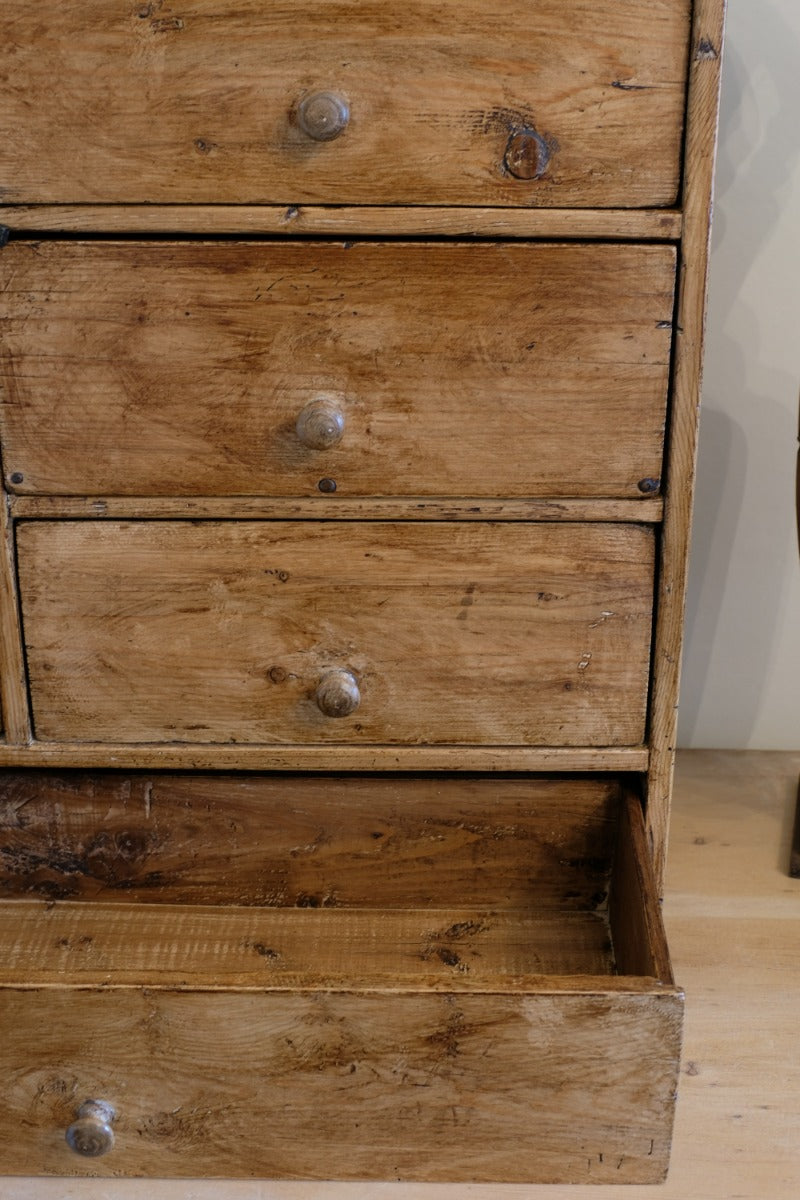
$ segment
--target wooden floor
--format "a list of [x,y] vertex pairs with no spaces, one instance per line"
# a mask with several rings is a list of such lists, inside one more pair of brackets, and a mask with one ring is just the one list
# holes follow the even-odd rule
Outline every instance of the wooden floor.
[[789,879],[788,868],[800,753],[693,751],[679,756],[665,911],[676,977],[687,993],[687,1023],[672,1168],[666,1186],[653,1188],[448,1186],[442,1185],[176,1182],[0,1179],[2,1200],[236,1200],[501,1200],[596,1200],[604,1195],[625,1200],[791,1200],[800,1195],[800,880]]

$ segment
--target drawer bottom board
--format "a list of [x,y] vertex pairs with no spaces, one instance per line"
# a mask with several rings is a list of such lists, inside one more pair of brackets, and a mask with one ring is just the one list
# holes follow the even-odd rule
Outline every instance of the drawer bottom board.
[[141,910],[127,904],[22,902],[0,904],[0,945],[6,950],[0,963],[0,986],[14,983],[23,971],[28,985],[60,983],[67,974],[72,985],[105,986],[112,977],[115,986],[134,986],[145,978],[152,985],[182,988],[209,986],[209,970],[229,986],[314,989],[348,988],[355,978],[360,988],[451,988],[456,983],[470,989],[504,990],[532,977],[613,976],[615,965],[607,912],[488,910],[464,906],[448,909],[346,909],[222,908],[150,905]]

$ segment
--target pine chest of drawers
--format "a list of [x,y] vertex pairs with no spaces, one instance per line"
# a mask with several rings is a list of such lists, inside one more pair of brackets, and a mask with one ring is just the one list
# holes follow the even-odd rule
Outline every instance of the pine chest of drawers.
[[0,62],[2,457],[0,905],[0,997],[3,1142],[0,1173],[569,1182],[658,1182],[667,1170],[680,1048],[683,996],[674,983],[657,903],[666,845],[693,464],[723,4],[720,0],[504,0],[498,5],[274,0],[10,4]]

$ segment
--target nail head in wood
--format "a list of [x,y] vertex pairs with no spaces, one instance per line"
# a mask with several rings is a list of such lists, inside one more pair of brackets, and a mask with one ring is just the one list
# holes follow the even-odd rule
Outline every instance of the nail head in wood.
[[654,478],[643,478],[637,485],[640,492],[644,494],[649,495],[656,493],[660,487],[660,479]]

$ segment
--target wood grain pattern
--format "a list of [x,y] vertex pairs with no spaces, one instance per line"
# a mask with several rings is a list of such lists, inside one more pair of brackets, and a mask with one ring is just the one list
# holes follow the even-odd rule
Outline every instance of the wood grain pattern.
[[[10,243],[0,259],[6,283],[0,302],[4,331],[2,404],[0,411],[6,485],[20,493],[319,497],[322,480],[333,479],[338,496],[639,497],[659,490],[672,330],[675,250],[670,246],[498,244],[94,243]],[[340,443],[323,450],[306,447],[296,432],[297,417],[320,396],[335,402],[346,423]]]
[[620,803],[619,785],[614,778],[340,776],[136,774],[74,772],[57,775],[41,772],[5,773],[0,779],[0,893],[4,896],[206,905],[277,905],[307,908],[484,906],[496,909],[535,907],[594,910],[602,905],[613,860]]
[[[637,525],[478,525],[274,522],[197,523],[39,522],[20,523],[17,543],[28,666],[36,736],[42,740],[229,743],[456,743],[484,745],[636,745],[642,740],[649,660],[653,557],[653,531]],[[321,713],[313,697],[322,674],[339,668],[353,672],[361,690],[361,705],[350,718],[332,719]]]
[[2,738],[13,744],[28,744],[31,736],[24,657],[21,634],[13,532],[5,493],[0,490],[0,704],[2,712]]
[[197,234],[293,234],[383,236],[433,236],[582,239],[591,238],[673,240],[681,236],[682,212],[676,209],[516,209],[468,207],[427,207],[419,208],[292,205],[288,207],[229,205],[92,205],[7,205],[0,214],[3,222],[15,234],[28,232],[132,233]]
[[[654,1182],[664,1177],[674,1099],[680,1023],[680,999],[671,993],[532,994],[525,996],[441,994],[386,995],[186,993],[134,989],[92,992],[56,988],[43,991],[0,989],[3,1024],[16,1033],[0,1045],[0,1069],[5,1080],[0,1117],[20,1134],[2,1147],[5,1172],[224,1177],[532,1181]],[[118,1109],[115,1150],[103,1160],[80,1160],[64,1146],[63,1133],[85,1095],[102,1096]]]
[[[49,7],[46,23],[26,0],[6,0],[2,71],[6,81],[0,142],[4,200],[10,203],[107,202],[295,204],[456,204],[648,207],[674,204],[678,188],[690,0],[619,0],[599,6],[561,0],[504,0],[490,10],[476,0],[420,0],[390,12],[375,0],[335,0],[312,7],[295,0],[271,4],[248,0],[224,8],[210,0],[120,5],[111,0],[68,0]],[[309,91],[338,90],[350,103],[348,131],[331,143],[312,142],[296,125],[297,107]],[[541,179],[519,181],[507,173],[503,162],[510,138],[532,126],[550,146],[551,164]]]
[[586,771],[641,772],[647,770],[648,750],[645,745],[626,747],[575,747],[468,745],[449,746],[349,745],[246,745],[148,744],[128,745],[117,742],[80,742],[50,743],[34,741],[23,746],[0,743],[0,767],[151,769],[155,770],[221,770],[329,772],[333,770],[364,771],[410,771],[491,772]]
[[[797,1069],[797,997],[800,990],[800,924],[797,919],[799,883],[786,877],[800,753],[679,751],[664,910],[677,974],[689,997],[669,1179],[655,1192],[646,1184],[606,1190],[616,1200],[766,1200],[796,1200],[798,1130],[800,1126],[800,1073]],[[265,1183],[251,1180],[227,1181],[222,1189],[216,1180],[166,1181],[84,1179],[67,1184],[61,1179],[28,1177],[1,1181],[12,1200],[64,1200],[69,1188],[79,1200],[141,1200],[142,1191],[158,1200],[216,1200],[223,1189],[226,1200],[284,1200],[358,1200],[371,1191],[401,1200],[464,1200],[464,1184],[394,1184],[380,1188],[343,1182]],[[589,1183],[506,1190],[517,1200],[600,1200],[605,1194]],[[470,1187],[469,1200],[497,1200],[506,1194],[493,1182]],[[71,1118],[71,1095],[66,1092],[63,1111]]]
[[[649,858],[664,866],[699,374],[723,0],[624,0],[592,7],[579,0],[504,0],[500,7],[413,0],[399,14],[369,0],[237,4],[69,0],[45,13],[12,0],[1,51],[0,184],[19,228],[192,232],[270,235],[504,237],[506,244],[131,244],[13,242],[0,255],[4,301],[3,464],[18,528],[37,735],[60,740],[31,745],[12,589],[0,602],[0,631],[11,638],[12,679],[0,688],[15,745],[0,745],[0,762],[141,767],[488,770],[649,768],[646,835],[637,799],[619,804],[617,781],[546,779],[532,808],[523,779],[363,780],[9,775],[0,784],[0,1000],[0,1117],[0,1171],[517,1182],[656,1182],[666,1172],[680,1050],[682,994],[674,987]],[[346,437],[317,463],[295,460],[291,431],[302,407],[321,392],[345,402]],[[119,1112],[115,1152],[97,1164],[69,1155],[62,1133],[87,1095],[108,1098]],[[297,129],[298,102],[314,89],[342,90],[354,115],[335,143],[309,146]],[[659,499],[675,258],[664,240],[684,233],[665,506]],[[351,717],[326,721],[312,702],[321,672],[352,670],[362,701]],[[655,535],[640,523],[663,518],[653,697],[644,737]],[[685,172],[680,164],[687,63],[691,68]],[[511,145],[530,149],[520,181],[509,174]],[[683,213],[652,208],[673,203],[683,177]],[[561,247],[526,244],[532,237],[572,239]]]
[[702,371],[710,230],[725,9],[725,0],[699,0],[695,5],[687,118],[687,138],[684,189],[684,238],[682,244],[669,445],[666,468],[668,478],[660,553],[650,726],[651,757],[647,790],[647,824],[659,889],[663,884],[677,728],[677,713],[697,440]]
[[276,991],[382,991],[391,994],[412,990],[463,992],[525,991],[532,980],[561,991],[561,977],[603,977],[614,973],[606,911],[536,909],[534,897],[527,910],[488,910],[467,905],[413,909],[398,907],[369,908],[205,907],[161,905],[135,906],[97,901],[85,904],[6,900],[0,907],[0,987],[70,986],[78,989],[140,986],[221,993],[239,990]]
[[637,796],[628,791],[621,806],[612,887],[609,899],[609,915],[611,932],[616,950],[617,968],[622,974],[652,976],[666,983],[673,983],[668,946],[659,905],[645,829],[641,802]]
[[545,521],[612,522],[656,524],[663,516],[663,499],[642,496],[638,500],[562,499],[499,500],[483,497],[468,497],[439,500],[419,497],[404,499],[342,497],[338,492],[292,500],[264,497],[119,497],[8,496],[8,508],[13,519],[176,519],[237,520],[241,519],[398,520],[518,521],[522,522]]
[[[657,1180],[666,1170],[680,1040],[682,996],[663,980],[615,975],[606,909],[600,897],[566,898],[561,890],[574,874],[587,885],[599,868],[593,853],[605,843],[608,853],[620,813],[618,787],[613,781],[512,779],[496,785],[496,828],[513,841],[527,878],[523,905],[519,877],[510,894],[500,894],[500,865],[478,880],[476,844],[448,847],[460,881],[433,866],[426,874],[442,891],[427,897],[394,883],[372,849],[372,873],[383,907],[287,906],[296,896],[272,896],[268,907],[5,900],[0,907],[0,1017],[12,1035],[2,1041],[0,1118],[19,1133],[0,1150],[2,1170],[71,1174],[405,1178],[423,1180]],[[485,828],[488,782],[380,780],[332,798],[349,808],[335,846],[316,836],[330,867],[346,853],[352,900],[361,899],[364,846],[387,799],[396,813],[401,788],[404,820],[418,846],[437,837],[426,813],[455,813],[462,834],[479,813]],[[63,804],[71,811],[149,804],[149,818],[161,805],[160,798],[106,778],[69,780],[37,800],[35,780],[28,776],[5,781],[9,824]],[[65,1151],[62,1133],[87,1095],[110,1101],[117,1113],[113,1152],[89,1163]],[[306,837],[309,817],[335,807],[321,782],[295,781],[281,838]],[[205,810],[212,781],[175,780],[175,795]],[[278,794],[279,782],[246,781],[245,810],[270,789]],[[624,899],[634,907],[644,902],[632,884]],[[473,907],[475,892],[501,906]],[[403,909],[397,897],[424,903]],[[241,802],[228,810],[242,821]],[[641,836],[631,854],[646,850]],[[457,907],[446,905],[461,888]]]

